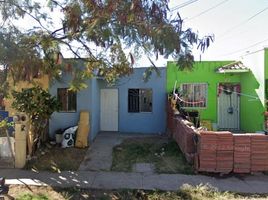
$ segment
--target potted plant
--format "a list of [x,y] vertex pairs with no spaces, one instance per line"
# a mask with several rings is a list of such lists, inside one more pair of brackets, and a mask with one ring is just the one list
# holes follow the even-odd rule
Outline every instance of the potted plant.
[[57,131],[56,129],[55,135],[56,139],[56,143],[59,144],[61,144],[63,137],[63,130],[62,129],[58,129]]

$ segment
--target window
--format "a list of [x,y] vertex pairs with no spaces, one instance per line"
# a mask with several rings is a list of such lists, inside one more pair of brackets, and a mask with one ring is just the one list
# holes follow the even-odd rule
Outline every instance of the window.
[[139,112],[152,112],[152,89],[129,89],[128,92],[128,112],[136,113]]
[[182,103],[182,107],[198,108],[202,108],[206,107],[207,101],[207,84],[203,83],[200,84],[198,83],[191,84],[193,83],[189,84],[182,84],[181,87]]
[[76,110],[76,106],[77,102],[76,97],[76,92],[74,92],[67,89],[69,88],[58,88],[58,92],[57,90],[58,96],[58,100],[59,100],[61,104],[61,108],[60,111],[69,112],[75,112]]

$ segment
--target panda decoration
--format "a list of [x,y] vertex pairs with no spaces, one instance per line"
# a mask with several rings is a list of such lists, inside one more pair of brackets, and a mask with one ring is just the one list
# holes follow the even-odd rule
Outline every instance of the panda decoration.
[[71,127],[65,130],[63,134],[62,147],[63,148],[69,147],[73,147],[75,142],[75,136],[78,126],[73,126],[75,127]]

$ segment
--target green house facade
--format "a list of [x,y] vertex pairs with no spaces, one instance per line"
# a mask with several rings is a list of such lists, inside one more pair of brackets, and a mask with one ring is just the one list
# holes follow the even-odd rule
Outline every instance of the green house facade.
[[265,123],[265,118],[263,114],[266,108],[265,104],[266,100],[265,93],[265,82],[268,83],[268,68],[268,52],[265,48],[264,50],[248,56],[238,62],[232,61],[205,61],[195,62],[192,70],[180,70],[175,62],[167,62],[167,81],[166,85],[168,94],[178,90],[180,104],[186,111],[198,113],[198,117],[200,121],[208,121],[212,124],[214,129],[248,132],[254,132],[266,130]]

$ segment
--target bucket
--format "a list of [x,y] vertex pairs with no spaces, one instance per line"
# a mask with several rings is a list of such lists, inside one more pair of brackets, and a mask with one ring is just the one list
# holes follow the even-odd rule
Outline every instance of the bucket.
[[217,131],[218,130],[217,125],[217,123],[212,123],[212,129],[213,131]]
[[57,144],[61,144],[63,138],[63,134],[55,134],[56,142]]

